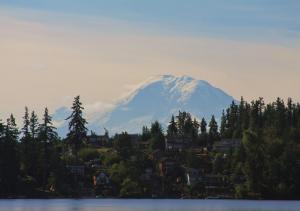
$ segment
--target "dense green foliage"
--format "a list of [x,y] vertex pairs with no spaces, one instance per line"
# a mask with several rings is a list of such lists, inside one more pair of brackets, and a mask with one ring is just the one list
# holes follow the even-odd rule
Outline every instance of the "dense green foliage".
[[[234,102],[224,111],[220,120],[212,116],[210,120],[193,118],[188,112],[180,111],[177,116],[172,116],[169,124],[164,133],[164,127],[158,122],[154,122],[149,128],[144,125],[141,135],[122,133],[109,138],[107,129],[105,136],[98,136],[94,134],[87,136],[86,121],[83,117],[83,107],[78,95],[71,108],[72,112],[69,118],[69,132],[65,140],[58,137],[47,107],[40,121],[35,112],[25,108],[22,129],[18,129],[14,116],[10,115],[6,122],[0,121],[0,197],[73,197],[88,196],[138,198],[176,198],[180,197],[197,198],[216,196],[241,198],[286,199],[300,199],[300,105],[294,103],[289,98],[286,104],[281,98],[270,104],[265,104],[262,98],[248,103],[242,98],[239,103]],[[97,138],[105,140],[100,145],[93,145],[89,138]],[[232,140],[237,140],[236,145],[231,144],[224,150],[222,143],[231,143]],[[84,168],[84,172],[79,171]]]
[[230,170],[237,174],[241,174],[245,176],[245,183],[236,186],[240,197],[249,197],[254,194],[264,198],[299,198],[300,194],[300,185],[299,181],[300,167],[300,105],[294,103],[289,98],[286,106],[282,99],[278,98],[275,102],[265,105],[262,98],[250,103],[245,102],[242,97],[239,106],[234,103],[227,110],[221,128],[223,128],[221,136],[227,138],[233,137],[242,138],[242,144],[239,150],[234,153],[232,157]]
[[69,123],[69,133],[67,134],[67,138],[68,142],[70,145],[77,162],[78,162],[78,152],[80,148],[81,148],[83,144],[82,142],[86,136],[87,130],[86,126],[87,122],[83,117],[83,109],[82,104],[80,101],[80,96],[76,96],[73,103],[73,106],[71,107],[72,111],[71,115],[65,120],[70,120]]

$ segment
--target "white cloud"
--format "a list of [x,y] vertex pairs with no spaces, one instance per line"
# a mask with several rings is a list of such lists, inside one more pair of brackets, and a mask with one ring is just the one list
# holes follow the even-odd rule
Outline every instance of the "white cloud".
[[85,106],[85,114],[88,121],[92,119],[94,120],[99,118],[103,118],[103,116],[107,114],[107,113],[111,111],[115,108],[115,104],[100,102],[99,101],[91,104],[87,104],[83,106]]
[[[166,34],[156,31],[150,33],[141,26],[133,26],[127,23],[117,22],[110,20],[95,19],[86,26],[82,24],[86,18],[78,19],[72,23],[72,18],[59,22],[62,18],[55,19],[55,14],[49,15],[46,22],[43,18],[44,13],[32,15],[31,11],[13,11],[7,10],[4,14],[2,8],[0,16],[0,65],[1,85],[0,94],[1,98],[0,111],[3,119],[12,112],[21,120],[25,105],[41,114],[46,105],[52,111],[56,108],[63,106],[70,107],[74,96],[80,93],[89,119],[94,115],[101,115],[113,109],[115,104],[141,85],[140,83],[150,76],[163,74],[190,75],[198,79],[204,79],[223,89],[238,99],[241,95],[250,100],[259,96],[267,97],[267,101],[272,100],[279,96],[286,98],[290,96],[299,101],[300,77],[299,42],[293,47],[285,47],[273,44],[246,42],[222,39],[215,39],[198,36],[183,36],[176,34]],[[137,84],[132,87],[127,84]]]

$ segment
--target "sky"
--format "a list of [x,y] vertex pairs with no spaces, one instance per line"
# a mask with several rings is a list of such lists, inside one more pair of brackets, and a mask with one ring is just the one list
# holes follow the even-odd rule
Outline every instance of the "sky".
[[85,105],[91,110],[95,109],[104,112],[112,108],[115,103],[143,81],[153,76],[166,74],[187,75],[206,81],[222,89],[237,99],[244,96],[248,101],[262,96],[269,102],[279,96],[283,98],[291,97],[300,102],[300,1],[296,0],[162,0],[14,0],[0,0],[0,80],[1,90],[0,117],[3,121],[12,111],[17,117],[22,116],[25,104],[40,113],[46,105],[52,111],[62,106],[70,106],[73,96],[80,94]]

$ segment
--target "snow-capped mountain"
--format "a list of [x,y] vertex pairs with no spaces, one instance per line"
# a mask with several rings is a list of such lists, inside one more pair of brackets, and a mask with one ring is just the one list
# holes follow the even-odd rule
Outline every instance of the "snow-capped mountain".
[[[150,125],[152,121],[159,120],[165,127],[170,120],[172,114],[177,115],[179,110],[189,112],[198,119],[203,118],[210,119],[213,114],[219,119],[223,110],[235,99],[220,89],[213,86],[207,82],[202,80],[197,80],[188,76],[184,76],[178,77],[170,75],[164,75],[162,76],[155,77],[142,84],[128,96],[115,105],[112,111],[108,112],[104,115],[99,116],[95,115],[89,118],[89,129],[94,131],[99,132],[106,128],[112,133],[120,132],[125,130],[131,133],[136,133],[141,132],[142,125]],[[61,108],[54,114],[54,119],[59,122],[66,117],[68,112],[65,108]],[[61,136],[65,135],[66,123],[65,123],[58,129]]]

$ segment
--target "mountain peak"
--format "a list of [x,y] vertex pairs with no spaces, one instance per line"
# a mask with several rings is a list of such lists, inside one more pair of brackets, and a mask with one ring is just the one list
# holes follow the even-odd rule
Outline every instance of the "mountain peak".
[[168,122],[171,115],[176,115],[179,110],[184,110],[190,112],[197,118],[204,118],[209,119],[211,115],[215,115],[217,119],[221,116],[222,112],[234,99],[223,91],[215,87],[203,80],[198,80],[189,76],[159,75],[149,79],[145,82],[139,85],[126,100],[122,101],[109,115],[108,121],[103,125],[107,128],[110,128],[114,132],[125,130],[129,132],[139,132],[142,125],[147,125],[156,120],[160,121],[165,127]]
[[212,86],[207,81],[203,80],[199,80],[187,75],[177,75],[179,76],[171,75],[159,75],[154,77],[153,77],[148,80],[147,82],[150,83],[157,81],[161,81],[167,84],[171,83],[169,82],[184,83],[189,83],[193,82],[195,83],[197,82],[199,84]]
[[157,75],[159,76],[155,76],[154,79],[164,81],[175,81],[173,80],[180,81],[184,81],[188,82],[191,81],[196,80],[196,79],[190,76],[186,75],[181,75],[177,76],[173,75]]
[[169,95],[169,97],[174,97],[178,98],[178,101],[184,102],[186,99],[190,97],[195,90],[200,88],[201,86],[201,89],[213,89],[214,87],[206,81],[202,80],[198,80],[190,76],[184,75],[179,76],[169,75],[158,75],[158,76],[151,78],[139,87],[139,89],[132,93],[131,98],[135,96],[137,92],[143,90],[143,89],[155,86],[163,86],[163,87],[165,91],[165,95]]
[[203,118],[209,120],[211,115],[215,115],[216,119],[219,120],[223,110],[235,99],[220,89],[215,87],[203,80],[198,80],[189,76],[160,75],[151,78],[142,83],[128,96],[115,105],[114,109],[101,118],[89,119],[89,129],[99,133],[101,128],[108,128],[112,133],[124,131],[125,130],[131,133],[135,133],[140,132],[143,125],[149,126],[152,122],[157,120],[165,126],[167,125],[170,119],[171,115],[177,115],[179,110],[189,112],[198,119]]

